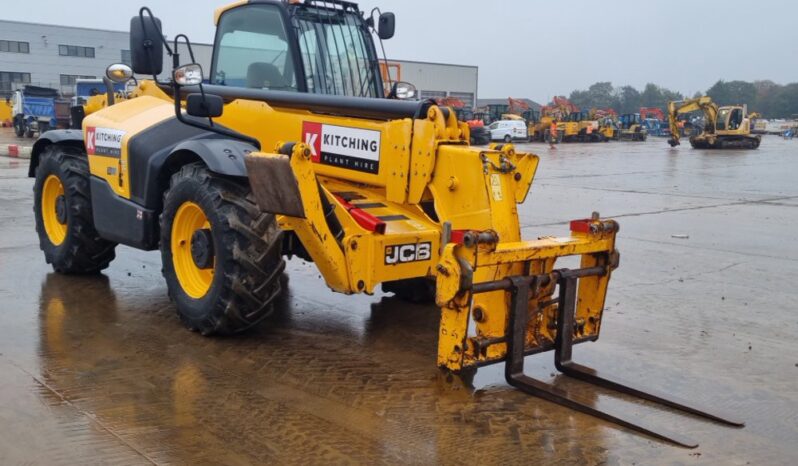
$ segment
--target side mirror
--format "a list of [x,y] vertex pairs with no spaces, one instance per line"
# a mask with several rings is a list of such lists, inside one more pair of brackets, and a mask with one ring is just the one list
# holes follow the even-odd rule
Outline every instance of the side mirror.
[[417,94],[416,87],[412,84],[402,81],[398,81],[393,83],[391,90],[388,96],[389,99],[410,100],[415,99]]
[[136,16],[131,19],[130,26],[130,45],[132,69],[136,74],[155,75],[159,75],[163,69],[163,48],[161,32],[161,21],[156,18],[148,16]]
[[132,69],[128,66],[124,64],[111,64],[106,70],[106,77],[115,83],[124,83],[131,79],[133,75]]
[[188,115],[197,117],[210,118],[220,117],[223,113],[223,100],[219,95],[208,94],[192,93],[187,96],[186,105],[186,111]]
[[203,74],[201,66],[195,63],[196,64],[189,64],[181,66],[175,69],[173,73],[173,78],[176,83],[181,86],[201,85],[203,81]]
[[377,29],[379,38],[383,40],[389,39],[393,37],[395,33],[395,14],[391,12],[388,12],[380,14],[378,22],[378,27]]

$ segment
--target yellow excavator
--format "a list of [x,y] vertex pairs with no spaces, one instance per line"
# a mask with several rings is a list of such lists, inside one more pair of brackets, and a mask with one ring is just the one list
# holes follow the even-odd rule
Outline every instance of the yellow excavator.
[[702,97],[680,101],[672,101],[668,103],[668,119],[672,137],[668,141],[672,148],[680,144],[680,133],[677,118],[679,114],[697,111],[703,111],[705,118],[704,131],[698,134],[691,135],[689,140],[692,147],[702,149],[719,149],[734,148],[755,149],[759,147],[761,140],[761,136],[752,134],[750,120],[747,110],[747,105],[719,106],[713,102],[707,95]]
[[[599,339],[608,283],[620,260],[616,244],[617,222],[594,215],[570,222],[567,235],[523,240],[518,205],[525,201],[540,159],[505,143],[477,149],[469,145],[469,128],[452,109],[429,100],[414,100],[413,86],[396,82],[386,99],[373,34],[385,41],[394,35],[395,17],[386,11],[371,19],[352,2],[342,1],[237,1],[216,11],[216,41],[209,75],[195,62],[188,39],[180,33],[171,44],[165,40],[160,21],[145,7],[131,20],[130,45],[132,67],[111,64],[105,75],[118,84],[139,76],[136,87],[119,100],[109,85],[104,107],[85,115],[80,130],[46,131],[33,146],[29,174],[34,180],[34,210],[36,230],[45,261],[62,274],[96,274],[110,265],[118,245],[161,252],[166,288],[183,325],[204,335],[239,333],[265,321],[282,289],[284,257],[299,257],[314,263],[327,287],[344,294],[374,293],[378,288],[412,300],[432,290],[439,318],[437,366],[467,376],[481,366],[503,363],[506,382],[527,393],[680,446],[697,446],[681,434],[648,427],[632,416],[600,409],[590,401],[525,374],[525,356],[553,351],[556,369],[572,377],[730,425],[743,423],[574,362],[572,347]],[[160,79],[165,51],[172,57],[171,79]],[[177,38],[185,40],[190,62],[180,62]],[[331,38],[345,38],[354,44],[343,53]]]

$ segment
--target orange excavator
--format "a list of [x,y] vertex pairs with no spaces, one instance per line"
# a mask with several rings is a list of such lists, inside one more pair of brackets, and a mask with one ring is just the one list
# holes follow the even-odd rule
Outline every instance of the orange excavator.
[[662,109],[655,107],[641,107],[639,112],[641,119],[645,120],[647,118],[654,118],[660,121],[666,121],[665,115]]
[[526,111],[530,110],[529,105],[525,101],[518,99],[513,98],[508,96],[508,112],[513,114],[522,115]]

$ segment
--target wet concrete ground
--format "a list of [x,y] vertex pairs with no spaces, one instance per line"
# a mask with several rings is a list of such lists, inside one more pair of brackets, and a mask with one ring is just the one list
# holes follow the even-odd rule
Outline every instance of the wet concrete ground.
[[110,268],[100,277],[66,277],[53,274],[44,261],[33,229],[31,181],[26,178],[27,162],[0,157],[0,464],[202,464],[303,463],[524,464],[795,464],[798,459],[798,290],[798,182],[798,143],[767,136],[758,151],[702,152],[683,146],[673,151],[661,138],[642,143],[562,145],[555,152],[542,145],[520,145],[541,155],[542,162],[531,194],[521,212],[526,237],[567,233],[566,221],[597,210],[620,221],[621,266],[612,277],[601,339],[576,347],[575,358],[680,396],[733,413],[748,423],[744,429],[727,428],[554,375],[550,354],[527,358],[526,372],[646,422],[685,434],[702,444],[695,450],[680,449],[518,392],[504,384],[501,366],[479,369],[471,387],[441,375],[435,366],[437,314],[435,307],[407,304],[387,295],[345,297],[326,290],[313,266],[294,260],[289,263],[287,289],[274,317],[252,332],[233,338],[204,338],[183,329],[175,315],[160,274],[160,254],[120,247]]

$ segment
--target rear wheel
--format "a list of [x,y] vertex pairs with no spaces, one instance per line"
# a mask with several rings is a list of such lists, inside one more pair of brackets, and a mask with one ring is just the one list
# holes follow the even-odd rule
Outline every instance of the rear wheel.
[[281,236],[273,215],[261,212],[255,203],[246,182],[213,174],[201,164],[192,164],[184,167],[172,177],[170,187],[164,197],[164,209],[160,220],[163,269],[170,297],[176,304],[179,317],[188,328],[206,335],[235,333],[248,329],[269,315],[273,309],[272,302],[281,290],[280,277],[284,267]]
[[512,141],[512,137],[509,135],[505,135],[503,139],[505,143],[510,143]]
[[36,180],[34,186],[34,207],[36,230],[39,237],[40,247],[44,253],[46,262],[51,264],[57,272],[79,274],[96,273],[106,268],[115,256],[115,243],[101,239],[94,226],[89,183],[89,168],[85,153],[80,149],[74,147],[51,145],[42,154],[36,172]]

